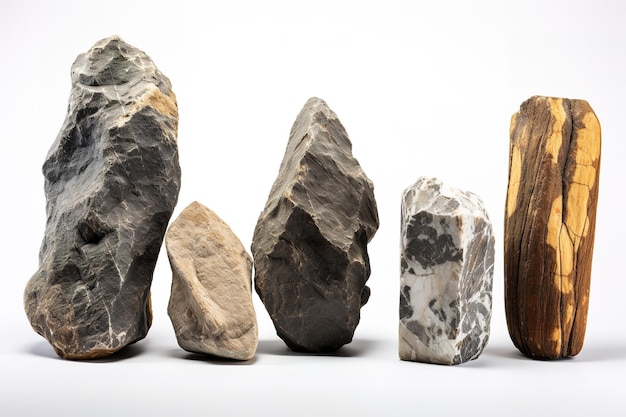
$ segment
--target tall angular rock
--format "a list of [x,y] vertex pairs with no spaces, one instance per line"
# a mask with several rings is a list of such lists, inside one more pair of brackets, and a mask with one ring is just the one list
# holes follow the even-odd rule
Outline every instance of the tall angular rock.
[[459,191],[436,180],[422,177],[413,185],[404,191],[401,210],[401,268],[399,354],[400,359],[441,364],[458,364],[477,358],[482,352],[489,338],[492,300],[492,289],[494,254],[494,237],[491,224],[486,211],[479,197],[472,193]]
[[172,287],[168,310],[179,345],[184,349],[192,352],[205,353],[232,359],[247,360],[254,356],[258,342],[257,320],[252,301],[252,261],[242,244],[225,222],[210,210],[195,201],[185,209],[169,228],[165,240],[173,276]]
[[536,96],[524,102],[511,121],[509,179],[505,211],[504,246],[505,288],[505,304],[508,329],[514,344],[524,355],[539,359],[554,359],[577,355],[582,348],[586,329],[599,181],[601,146],[601,128],[595,113],[586,101]]
[[352,155],[352,146],[344,128],[325,102],[313,97],[307,102],[294,123],[277,179],[272,188],[266,205],[258,220],[254,233],[252,248],[255,266],[255,288],[274,322],[277,333],[291,349],[298,351],[322,352],[335,350],[350,342],[360,318],[360,309],[368,300],[370,291],[366,284],[370,274],[367,245],[377,230],[379,222],[372,184]]
[[65,122],[44,163],[47,222],[40,254],[40,266],[28,283],[24,293],[25,309],[33,329],[49,341],[58,355],[72,360],[103,357],[145,337],[151,324],[150,289],[154,268],[166,228],[178,197],[180,178],[177,145],[177,103],[169,81],[155,66],[147,55],[115,36],[97,42],[87,53],[79,55],[72,67],[72,88]]

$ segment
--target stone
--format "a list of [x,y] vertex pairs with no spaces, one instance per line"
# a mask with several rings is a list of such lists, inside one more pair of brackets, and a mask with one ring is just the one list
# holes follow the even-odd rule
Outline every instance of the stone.
[[371,270],[366,247],[377,230],[379,222],[372,184],[352,154],[352,145],[344,128],[337,117],[322,99],[311,98],[305,104],[292,127],[285,154],[265,207],[258,220],[254,233],[252,247],[255,270],[255,288],[270,316],[278,334],[292,350],[307,352],[331,352],[350,342],[360,319],[360,309],[368,300],[371,291],[366,285]]
[[180,171],[177,146],[177,103],[169,81],[146,54],[115,36],[98,41],[87,53],[79,55],[71,68],[72,87],[66,119],[43,164],[45,183],[47,222],[39,256],[39,267],[27,284],[24,295],[25,312],[34,330],[48,340],[58,355],[68,359],[87,359],[107,356],[145,337],[151,324],[150,288],[155,265],[169,220],[177,201],[180,185]]
[[240,360],[248,360],[254,357],[258,343],[257,321],[252,299],[252,260],[240,241],[225,222],[209,209],[198,202],[192,202],[171,225],[166,235],[165,242],[173,276],[168,310],[179,345],[187,351]]
[[495,239],[488,215],[480,198],[473,193],[460,191],[434,178],[421,177],[417,182],[403,192],[401,210],[401,254],[399,355],[402,360],[451,365],[463,363],[479,357],[489,339],[492,308],[492,289]]
[[585,334],[589,298],[598,193],[601,146],[601,128],[595,113],[585,100],[534,96],[523,103],[511,119],[510,142],[509,177],[505,212],[504,247],[505,306],[508,331],[515,346],[524,354],[534,359],[555,359],[578,355],[582,348]]

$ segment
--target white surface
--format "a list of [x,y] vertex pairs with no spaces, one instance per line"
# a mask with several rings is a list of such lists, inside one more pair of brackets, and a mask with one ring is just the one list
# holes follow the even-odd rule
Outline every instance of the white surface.
[[[0,293],[0,415],[7,415],[178,415],[390,415],[395,414],[546,415],[624,415],[623,387],[626,369],[626,338],[623,301],[626,288],[619,250],[623,247],[623,183],[626,52],[626,4],[618,1],[420,2],[416,1],[210,2],[109,0],[105,2],[3,1],[0,5],[0,45],[2,88],[0,115],[3,131],[1,217],[3,221],[2,258],[5,272]],[[179,350],[166,311],[171,275],[164,250],[159,259],[153,282],[154,326],[147,338],[116,359],[82,363],[57,359],[46,341],[31,330],[22,308],[22,289],[35,270],[46,218],[41,165],[65,118],[72,61],[99,39],[114,34],[146,52],[171,80],[178,99],[180,115],[179,146],[183,183],[175,216],[194,199],[204,203],[222,217],[249,248],[254,226],[276,176],[292,122],[309,96],[322,97],[337,114],[352,138],[354,154],[374,184],[382,225],[370,245],[372,298],[362,311],[362,319],[353,343],[332,357],[291,354],[277,338],[267,314],[255,294],[261,341],[255,362],[244,364],[203,360]],[[504,318],[502,262],[502,228],[508,164],[509,120],[525,99],[536,94],[588,99],[603,127],[601,179],[589,318],[585,347],[576,359],[540,363],[519,356],[508,337]],[[497,244],[491,341],[480,359],[455,368],[398,361],[397,357],[399,261],[399,212],[401,192],[421,175],[432,176],[481,196],[494,223]]]

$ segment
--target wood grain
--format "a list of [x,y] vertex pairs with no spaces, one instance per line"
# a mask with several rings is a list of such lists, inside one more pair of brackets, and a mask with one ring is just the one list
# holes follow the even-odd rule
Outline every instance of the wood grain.
[[508,330],[515,346],[525,355],[539,359],[552,359],[573,356],[579,353],[583,345],[587,318],[598,190],[601,144],[601,128],[597,118],[587,101],[535,96],[522,103],[519,112],[512,116],[510,135],[509,179],[505,212],[504,253],[505,277],[505,305]]

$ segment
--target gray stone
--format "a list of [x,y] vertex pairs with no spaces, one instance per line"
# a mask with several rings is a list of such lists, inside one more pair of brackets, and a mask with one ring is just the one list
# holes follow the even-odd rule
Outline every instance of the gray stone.
[[44,166],[47,223],[39,257],[40,266],[26,286],[24,297],[26,313],[34,330],[47,339],[59,356],[70,359],[83,359],[103,357],[145,337],[151,324],[150,289],[154,268],[167,225],[178,198],[180,179],[177,145],[177,103],[169,81],[156,67],[146,54],[114,36],[97,42],[87,53],[79,55],[72,67],[72,87],[66,119],[46,158]]
[[480,198],[474,194],[457,190],[437,180],[422,177],[413,185],[404,191],[401,212],[401,271],[400,306],[399,357],[404,360],[443,364],[458,364],[477,358],[482,352],[489,338],[492,300],[492,288],[494,253],[494,237],[490,221]]
[[245,361],[254,357],[258,341],[257,322],[252,300],[252,261],[242,244],[225,222],[210,210],[198,202],[194,202],[185,209],[169,228],[165,240],[168,255],[173,274],[172,287],[168,310],[179,345],[185,350]]
[[352,146],[344,128],[325,102],[313,97],[307,102],[294,123],[277,179],[274,183],[265,207],[258,220],[253,237],[252,248],[255,266],[255,288],[271,317],[278,334],[291,349],[298,351],[322,352],[333,351],[350,342],[360,318],[360,309],[368,300],[370,291],[366,284],[370,274],[367,245],[376,232],[379,222],[372,184],[352,154]]

